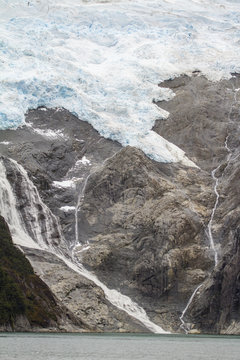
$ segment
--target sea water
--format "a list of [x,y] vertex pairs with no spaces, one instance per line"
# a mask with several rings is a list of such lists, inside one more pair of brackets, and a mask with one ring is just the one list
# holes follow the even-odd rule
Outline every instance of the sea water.
[[117,360],[188,360],[239,360],[240,348],[240,339],[236,336],[218,336],[150,335],[142,334],[138,335],[130,334],[43,334],[21,333],[10,334],[4,333],[0,335],[0,360],[43,360]]

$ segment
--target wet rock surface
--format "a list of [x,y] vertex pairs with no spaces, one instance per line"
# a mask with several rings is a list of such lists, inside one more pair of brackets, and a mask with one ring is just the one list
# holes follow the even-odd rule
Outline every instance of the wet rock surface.
[[204,332],[220,333],[239,333],[239,310],[237,305],[239,300],[238,283],[239,264],[237,260],[239,251],[238,245],[240,218],[238,189],[240,162],[239,156],[240,152],[240,118],[239,114],[240,96],[240,75],[235,73],[229,81],[225,80],[218,83],[211,83],[198,74],[191,78],[185,76],[180,79],[171,80],[159,85],[172,88],[176,95],[172,101],[159,103],[159,105],[170,112],[169,118],[165,121],[158,121],[153,129],[169,140],[182,147],[190,158],[195,161],[198,166],[209,172],[216,169],[215,175],[218,180],[217,192],[219,193],[219,199],[212,223],[212,232],[219,259],[219,263],[210,276],[203,283],[186,314],[186,319],[192,327]]
[[201,329],[202,332],[209,333],[234,334],[240,334],[240,228],[237,228],[234,233],[234,237],[233,242],[220,261],[218,266],[213,273],[204,283],[189,309],[188,314],[188,318],[196,329]]
[[[49,110],[45,109],[39,109],[35,111],[30,111],[26,118],[27,125],[15,131],[6,131],[0,132],[0,143],[2,158],[6,171],[6,175],[18,200],[17,205],[25,224],[28,232],[32,237],[32,217],[31,210],[33,205],[28,197],[29,189],[23,186],[23,176],[7,158],[13,158],[26,169],[30,178],[40,193],[41,197],[59,220],[63,235],[62,239],[56,222],[52,223],[51,233],[46,231],[46,216],[40,204],[36,203],[39,218],[39,222],[44,241],[49,245],[49,241],[66,255],[67,249],[71,249],[76,241],[76,209],[88,175],[106,159],[112,156],[121,148],[119,144],[105,139],[98,134],[91,126],[62,109]],[[74,313],[78,321],[84,323],[87,330],[95,331],[122,332],[148,332],[145,326],[111,304],[106,298],[103,290],[92,282],[68,268],[65,263],[52,254],[45,251],[35,250],[22,247],[35,270],[57,297],[59,301]],[[84,244],[89,239],[80,236],[79,240]]]
[[[192,331],[238,333],[239,326],[238,291],[238,251],[239,205],[238,195],[240,130],[239,124],[240,78],[236,74],[232,79],[213,84],[197,73],[190,77],[184,76],[159,84],[173,89],[175,96],[170,102],[160,102],[159,106],[170,112],[168,119],[157,121],[153,130],[184,150],[189,158],[197,164],[199,168],[186,167],[180,164],[167,164],[154,162],[139,150],[129,147],[122,149],[119,144],[102,138],[90,125],[78,119],[63,109],[39,109],[30,111],[26,117],[27,125],[15,131],[0,131],[0,152],[3,156],[13,158],[23,165],[41,195],[44,202],[58,218],[66,241],[66,247],[71,250],[79,240],[80,245],[75,250],[74,256],[107,285],[129,296],[145,309],[152,321],[169,331],[182,331],[180,317],[196,287],[202,285],[185,314],[184,320]],[[97,331],[143,331],[141,325],[110,304],[99,287],[69,269],[60,261],[43,252],[24,249],[36,270],[60,301],[89,326]],[[214,190],[215,181],[210,173],[217,168],[215,175],[218,180],[219,201],[212,222],[212,233],[219,259],[218,265],[214,269],[214,252],[209,243],[208,226],[216,198]],[[229,303],[223,300],[227,293],[233,302]],[[11,179],[11,170],[7,176]]]
[[203,76],[197,73],[191,77],[185,76],[171,80],[167,80],[158,86],[172,89],[176,96],[172,100],[167,102],[163,101],[156,104],[169,112],[169,117],[165,120],[157,120],[153,130],[185,151],[187,156],[197,164],[201,169],[210,171],[218,166],[220,162],[224,162],[228,154],[225,144],[226,137],[229,135],[228,143],[230,147],[235,148],[240,144],[235,132],[239,124],[239,107],[240,93],[238,92],[240,85],[240,78],[237,73],[229,80],[225,80],[218,82],[210,82]]
[[176,331],[179,327],[179,317],[183,307],[194,288],[206,278],[213,265],[213,260],[205,230],[209,215],[208,203],[211,198],[211,180],[207,174],[197,169],[187,169],[178,165],[172,165],[155,163],[148,159],[141,151],[130,147],[122,150],[116,155],[105,163],[103,167],[89,178],[79,220],[87,233],[83,235],[89,238],[90,245],[89,249],[80,254],[80,261],[97,273],[99,277],[111,287],[119,289],[144,306],[152,320],[160,324],[164,324],[166,328]]
[[100,164],[107,158],[110,157],[122,147],[117,143],[103,138],[89,124],[78,119],[67,111],[60,109],[56,109],[48,110],[44,108],[30,111],[26,116],[26,125],[14,131],[10,130],[0,131],[0,153],[15,160],[25,168],[30,178],[38,189],[44,202],[60,219],[62,228],[66,241],[71,245],[75,240],[75,211],[78,201],[78,197],[82,190],[86,179],[92,169]]
[[65,306],[92,331],[95,332],[147,332],[147,329],[140,323],[112,305],[106,298],[102,289],[98,287],[95,283],[77,273],[70,268],[59,258],[52,254],[43,251],[24,248],[24,252],[35,268],[43,280],[57,297],[61,303]]
[[34,272],[32,267],[29,262],[24,256],[22,252],[13,245],[12,240],[8,226],[3,217],[0,216],[0,258],[1,262],[0,269],[0,331],[39,331],[48,331],[57,332],[61,331],[80,332],[91,330],[88,325],[78,318],[53,295],[49,288]]

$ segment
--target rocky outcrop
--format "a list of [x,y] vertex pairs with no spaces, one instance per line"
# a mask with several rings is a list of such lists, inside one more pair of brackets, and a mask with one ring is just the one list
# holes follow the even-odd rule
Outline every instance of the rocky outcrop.
[[[193,168],[179,164],[167,164],[154,162],[139,150],[131,147],[122,148],[119,144],[102,138],[91,126],[62,109],[39,109],[30,111],[26,118],[28,125],[17,130],[0,132],[0,153],[14,159],[24,166],[44,201],[60,222],[65,246],[55,238],[54,244],[62,250],[73,251],[74,259],[96,274],[103,283],[129,296],[144,308],[152,321],[170,331],[182,331],[180,317],[186,308],[183,319],[193,331],[220,333],[239,333],[238,284],[238,257],[239,199],[238,195],[239,167],[239,115],[238,110],[240,79],[236,74],[231,80],[212,83],[195,71],[192,77],[184,76],[159,84],[171,88],[176,96],[170,101],[157,104],[171,113],[167,119],[157,121],[154,127],[155,131],[184,150],[186,154],[199,167]],[[88,327],[97,331],[147,331],[138,322],[110,304],[101,288],[91,281],[73,271],[58,257],[44,251],[23,248],[34,268],[62,304]],[[25,199],[13,171],[5,158],[5,163],[8,178],[19,197]],[[214,253],[209,240],[209,222],[215,206],[211,229],[219,261],[214,269]],[[187,310],[186,306],[192,294],[200,286]],[[216,188],[219,198],[216,205]]]
[[[60,218],[61,226],[65,239],[69,246],[75,241],[75,208],[78,202],[78,197],[84,187],[84,183],[91,170],[103,162],[106,158],[110,157],[122,147],[117,143],[103,138],[89,124],[78,119],[68,112],[62,109],[58,109],[48,110],[44,108],[31,111],[26,115],[26,121],[27,125],[20,128],[15,131],[10,130],[0,131],[0,153],[6,157],[14,159],[26,169],[30,178],[37,187],[45,204]],[[8,174],[9,178],[15,174]]]
[[145,307],[152,319],[159,324],[164,324],[166,328],[176,331],[179,327],[181,310],[195,287],[205,279],[213,265],[213,261],[205,232],[206,226],[209,216],[209,201],[212,197],[210,185],[211,181],[208,175],[195,168],[187,169],[178,165],[159,164],[151,161],[139,150],[128,147],[118,153],[89,178],[79,219],[85,232],[83,235],[89,239],[90,245],[89,249],[80,254],[80,261],[94,270],[103,281],[113,288],[118,288],[124,293],[129,295]]
[[165,81],[158,86],[172,89],[176,95],[170,102],[162,101],[157,103],[160,107],[169,112],[169,117],[165,120],[157,120],[153,130],[185,151],[187,156],[197,164],[202,169],[210,171],[218,166],[220,161],[224,162],[228,154],[225,144],[226,137],[229,135],[229,147],[236,146],[238,141],[235,132],[237,128],[238,118],[238,101],[239,97],[238,90],[240,86],[240,78],[236,73],[231,80],[223,80],[219,82],[211,82],[199,73],[194,73],[192,77],[186,76]]
[[47,252],[25,248],[24,251],[26,255],[43,280],[57,297],[61,303],[73,312],[77,318],[81,319],[92,331],[99,332],[147,332],[147,330],[142,324],[115,307],[107,300],[103,290],[92,281],[74,271],[62,260],[54,255]]
[[[190,322],[192,327],[196,323],[197,329],[204,332],[223,333],[239,333],[238,314],[239,310],[231,304],[238,301],[237,268],[236,260],[238,252],[238,232],[240,221],[238,188],[240,163],[239,152],[240,148],[239,113],[240,97],[239,99],[240,77],[236,74],[228,81],[224,80],[218,83],[213,83],[196,73],[192,78],[185,76],[179,79],[170,80],[160,85],[172,88],[176,94],[175,98],[169,102],[162,102],[158,105],[171,112],[166,122],[158,121],[154,129],[169,140],[174,142],[185,150],[187,155],[203,169],[209,172],[215,170],[215,176],[217,180],[217,190],[219,198],[213,220],[212,229],[215,244],[220,261],[210,278],[203,283],[186,314],[186,321]],[[213,178],[213,188],[216,183]]]
[[42,331],[46,330],[51,331],[89,331],[90,329],[84,322],[74,316],[66,307],[62,306],[44,282],[39,277],[35,275],[33,270],[29,262],[25,257],[22,252],[13,245],[10,233],[7,224],[4,219],[0,215],[0,311],[0,331]]
[[218,266],[210,277],[205,281],[198,294],[195,298],[188,312],[188,318],[191,322],[193,327],[207,333],[236,334],[240,334],[240,228],[236,228],[234,235],[234,241],[222,258]]
[[[58,257],[53,254],[55,246],[58,253],[70,257],[69,252],[76,241],[76,207],[87,177],[92,170],[109,157],[119,150],[120,145],[103,138],[88,124],[79,120],[66,111],[39,109],[28,114],[27,120],[31,121],[32,127],[26,126],[15,131],[0,132],[0,136],[6,136],[10,143],[6,146],[2,144],[1,151],[5,156],[1,158],[5,167],[6,175],[17,199],[17,209],[21,214],[23,225],[31,236],[37,241],[41,232],[40,241],[51,247],[51,253],[41,250],[35,250],[24,247],[21,248],[27,256],[35,270],[57,297],[60,302],[74,313],[77,319],[86,323],[86,327],[94,331],[147,332],[146,327],[123,311],[115,307],[107,300],[103,290],[93,282],[78,274],[70,268]],[[19,168],[8,157],[15,159],[27,170],[29,177],[36,187],[27,182]],[[61,231],[59,231],[58,223],[53,214],[57,216],[61,225]],[[43,204],[37,195],[37,188],[45,204]],[[78,239],[83,243],[88,239]],[[53,212],[46,208],[46,203]],[[67,123],[68,127],[62,128]]]

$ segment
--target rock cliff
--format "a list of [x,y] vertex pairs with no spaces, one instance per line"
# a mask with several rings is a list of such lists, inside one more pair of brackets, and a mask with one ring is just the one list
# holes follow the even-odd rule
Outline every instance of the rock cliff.
[[0,331],[42,331],[46,330],[51,331],[88,331],[90,330],[86,324],[75,317],[66,307],[62,306],[55,296],[52,293],[48,287],[34,272],[32,267],[21,251],[13,245],[8,226],[4,219],[0,215],[0,311]]
[[[103,138],[89,125],[62,109],[39,109],[30,111],[26,116],[27,125],[14,131],[6,130],[0,132],[0,148],[8,179],[18,199],[18,207],[24,218],[27,227],[26,205],[29,201],[21,187],[21,176],[9,165],[8,158],[14,159],[25,168],[30,179],[36,187],[43,201],[59,221],[62,235],[54,230],[51,236],[53,245],[66,255],[68,251],[77,263],[82,265],[99,278],[101,282],[129,297],[144,308],[151,320],[166,330],[175,332],[194,331],[217,333],[239,333],[239,243],[239,202],[238,193],[239,171],[239,99],[240,77],[236,74],[229,80],[212,83],[196,71],[191,77],[185,76],[167,81],[159,85],[172,89],[176,96],[170,101],[156,104],[171,113],[166,120],[157,120],[153,130],[184,150],[197,167],[188,167],[180,163],[159,163],[152,160],[139,150],[132,147],[123,148],[117,143]],[[143,325],[110,302],[100,286],[68,267],[56,254],[44,250],[21,247],[35,270],[52,291],[62,305],[68,308],[88,328],[97,331],[147,331]],[[39,220],[45,218],[39,206]],[[192,300],[187,306],[193,293],[198,288]]]

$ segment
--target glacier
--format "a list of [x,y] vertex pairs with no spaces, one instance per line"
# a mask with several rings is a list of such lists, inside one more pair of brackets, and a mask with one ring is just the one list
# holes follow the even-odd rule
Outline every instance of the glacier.
[[240,71],[240,6],[238,1],[230,0],[63,0],[0,0],[0,129],[15,129],[25,123],[25,113],[30,109],[40,107],[65,108],[83,120],[88,122],[104,137],[119,141],[124,146],[130,145],[141,149],[150,157],[158,161],[183,161],[186,165],[195,166],[192,162],[186,158],[183,151],[152,131],[156,119],[167,119],[168,113],[155,105],[154,101],[171,99],[175,94],[169,89],[157,87],[161,81],[198,70],[210,80],[217,81],[223,78],[230,78],[232,73]]

